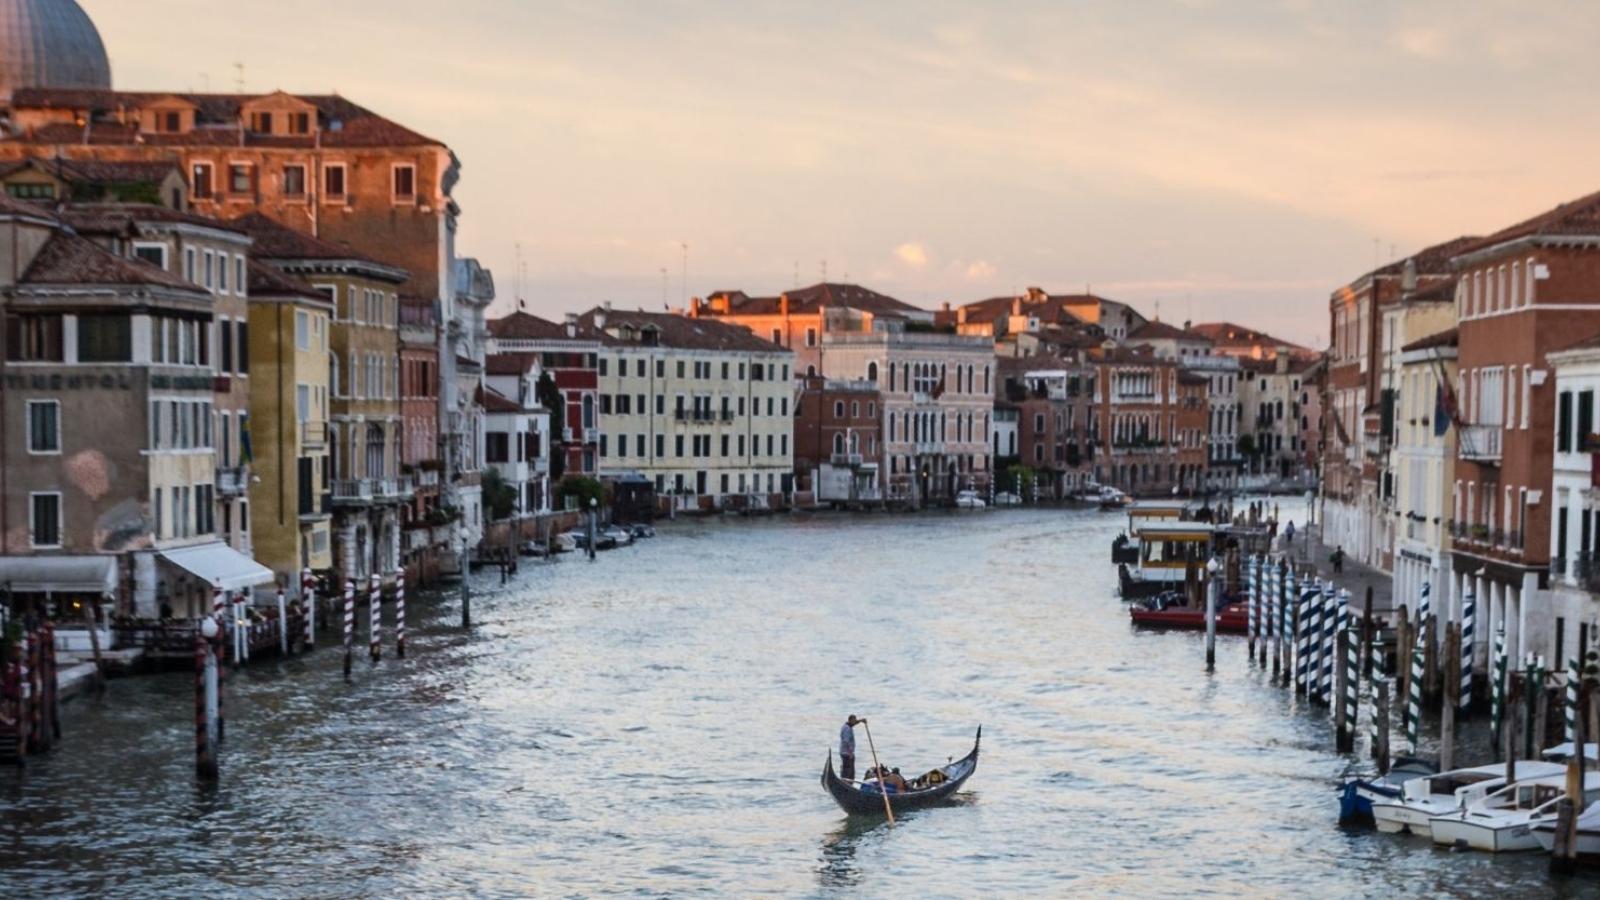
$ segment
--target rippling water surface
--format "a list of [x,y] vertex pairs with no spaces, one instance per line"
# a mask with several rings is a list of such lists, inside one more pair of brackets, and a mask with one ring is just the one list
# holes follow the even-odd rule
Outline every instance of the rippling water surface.
[[[337,651],[257,666],[231,677],[221,786],[202,790],[192,777],[192,675],[114,680],[105,699],[68,704],[64,747],[22,772],[0,771],[0,883],[10,897],[38,890],[139,897],[234,893],[282,896],[679,894],[923,896],[1017,895],[1579,895],[1598,889],[1594,878],[1552,884],[1539,854],[1500,858],[1435,850],[1430,843],[1338,829],[1334,785],[1350,760],[1333,753],[1325,715],[1299,707],[1246,662],[1242,639],[1221,639],[1217,673],[1205,674],[1198,636],[1133,631],[1114,596],[1108,545],[1122,518],[1090,512],[1010,511],[889,517],[798,516],[776,520],[670,523],[656,539],[586,560],[529,565],[505,588],[487,574],[473,582],[475,630],[462,634],[455,594],[411,604],[411,659],[356,664],[354,684],[342,684]],[[916,772],[968,751],[976,725],[985,726],[981,764],[958,805],[909,815],[896,827],[846,820],[818,785],[818,774],[845,714],[869,714],[884,762]]]

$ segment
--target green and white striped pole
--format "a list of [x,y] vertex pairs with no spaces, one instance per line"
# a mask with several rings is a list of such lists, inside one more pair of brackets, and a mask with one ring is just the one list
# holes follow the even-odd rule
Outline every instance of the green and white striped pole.
[[1505,649],[1505,627],[1502,621],[1497,625],[1493,647],[1491,694],[1490,725],[1496,750],[1502,746],[1502,730],[1506,692],[1507,664]]
[[1406,736],[1408,744],[1408,755],[1416,756],[1419,749],[1419,737],[1422,700],[1422,682],[1424,674],[1425,635],[1419,628],[1413,650],[1406,721]]

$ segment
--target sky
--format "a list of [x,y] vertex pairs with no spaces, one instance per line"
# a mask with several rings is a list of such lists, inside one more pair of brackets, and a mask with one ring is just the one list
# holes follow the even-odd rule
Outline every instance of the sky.
[[1412,2],[1272,0],[1009,0],[1004,5],[944,2],[714,2],[578,0],[337,0],[79,0],[102,31],[119,89],[233,91],[241,64],[245,91],[336,92],[449,144],[461,160],[459,250],[494,269],[501,305],[551,316],[603,302],[654,309],[723,288],[765,295],[824,279],[860,283],[920,305],[957,304],[1040,286],[1058,294],[1091,289],[1172,322],[1236,320],[1312,346],[1326,346],[1328,294],[1379,264],[1460,234],[1482,234],[1600,188],[1595,84],[1600,82],[1600,8],[1588,0]]

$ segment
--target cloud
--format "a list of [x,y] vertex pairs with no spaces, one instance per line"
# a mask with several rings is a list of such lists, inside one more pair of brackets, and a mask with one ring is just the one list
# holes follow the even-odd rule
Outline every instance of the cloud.
[[1445,57],[1449,48],[1449,38],[1443,31],[1433,28],[1405,28],[1396,33],[1393,38],[1394,43],[1404,52],[1423,59],[1435,60]]
[[924,268],[928,262],[928,255],[926,249],[920,242],[909,242],[900,244],[894,251],[896,257],[902,262],[909,266],[916,268]]
[[965,271],[965,277],[970,280],[983,280],[993,277],[997,272],[996,266],[984,260],[976,260],[966,266]]

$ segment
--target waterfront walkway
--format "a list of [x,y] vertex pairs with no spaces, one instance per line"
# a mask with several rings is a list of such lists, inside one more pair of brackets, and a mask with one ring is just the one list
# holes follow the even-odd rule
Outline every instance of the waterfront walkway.
[[1300,528],[1298,526],[1290,555],[1298,571],[1303,572],[1314,567],[1318,578],[1334,581],[1337,587],[1350,590],[1352,597],[1352,609],[1365,612],[1367,589],[1371,587],[1373,599],[1373,614],[1386,616],[1393,612],[1392,579],[1390,575],[1350,559],[1347,552],[1342,573],[1335,575],[1329,558],[1334,549],[1322,543],[1319,525]]

